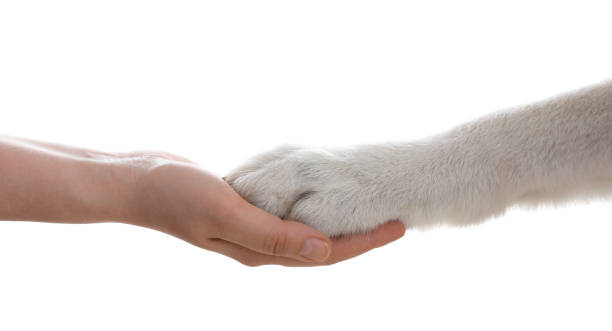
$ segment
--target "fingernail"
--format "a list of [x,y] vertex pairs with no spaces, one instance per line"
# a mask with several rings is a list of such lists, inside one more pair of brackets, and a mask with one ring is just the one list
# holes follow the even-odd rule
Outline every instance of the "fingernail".
[[300,255],[305,258],[313,261],[320,262],[324,261],[328,257],[330,253],[329,244],[325,241],[313,238],[311,238],[306,240],[300,252]]

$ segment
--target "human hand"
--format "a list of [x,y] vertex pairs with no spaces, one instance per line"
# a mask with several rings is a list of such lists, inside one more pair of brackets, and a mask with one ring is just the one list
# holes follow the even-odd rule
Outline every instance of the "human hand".
[[136,153],[129,156],[134,160],[147,159],[146,166],[140,167],[145,170],[142,175],[132,176],[134,182],[133,207],[128,219],[134,224],[151,228],[165,232],[202,248],[223,254],[249,266],[276,264],[288,266],[309,266],[333,264],[356,256],[391,242],[403,236],[405,229],[400,222],[390,222],[369,233],[331,239],[315,229],[295,221],[285,221],[250,204],[240,197],[227,183],[186,160],[176,156],[158,153],[153,157],[148,153],[140,154]]

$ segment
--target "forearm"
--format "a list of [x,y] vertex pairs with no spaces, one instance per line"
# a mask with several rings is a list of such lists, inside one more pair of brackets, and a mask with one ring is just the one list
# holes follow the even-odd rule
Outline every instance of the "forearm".
[[[412,195],[423,200],[419,208],[424,223],[444,219],[460,223],[469,223],[503,212],[507,207],[519,203],[535,204],[579,198],[600,197],[612,192],[612,117],[612,82],[586,88],[533,104],[495,113],[476,121],[468,123],[415,147],[409,147],[407,153],[418,154],[414,158],[422,171],[418,172],[410,185],[416,186]],[[408,163],[408,167],[413,167],[415,163]]]
[[123,162],[109,154],[9,137],[0,136],[0,220],[19,220],[73,222],[122,221],[130,216],[131,191],[130,178],[134,169],[130,164]]
[[508,207],[518,204],[558,203],[570,199],[603,197],[612,192],[612,81],[572,92],[540,102],[495,113],[475,121],[467,123],[445,133],[412,143],[366,146],[356,149],[348,162],[372,179],[372,183],[359,189],[381,201],[382,208],[376,211],[386,218],[400,218],[408,225],[425,226],[439,223],[470,224],[503,213]]
[[588,191],[595,181],[610,180],[612,165],[612,82],[586,88],[530,105],[498,113],[455,130],[458,136],[457,142],[464,147],[463,155],[485,166],[486,172],[494,175],[494,181],[514,189],[515,198],[520,199],[531,195],[570,193],[579,189]]

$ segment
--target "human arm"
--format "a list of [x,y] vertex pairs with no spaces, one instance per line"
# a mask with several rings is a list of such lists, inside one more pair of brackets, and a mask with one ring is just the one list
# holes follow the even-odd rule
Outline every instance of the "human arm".
[[[284,221],[247,203],[223,181],[181,157],[161,152],[107,153],[5,136],[0,136],[0,219],[76,223],[85,223],[109,221],[126,223],[151,228],[168,233],[200,247],[224,254],[248,265],[274,264],[291,265],[331,264],[352,257],[401,237],[405,228],[400,224],[391,223],[372,233],[332,240],[314,229],[298,222]],[[317,245],[306,246],[308,239],[319,239],[322,243],[320,252],[316,250]],[[314,257],[308,259],[303,249],[310,250]]]

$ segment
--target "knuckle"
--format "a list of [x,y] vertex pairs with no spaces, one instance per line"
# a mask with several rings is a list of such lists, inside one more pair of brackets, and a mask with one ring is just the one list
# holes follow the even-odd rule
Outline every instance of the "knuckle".
[[289,241],[289,236],[287,232],[283,231],[277,232],[271,234],[265,242],[265,251],[272,255],[277,256],[284,254],[287,250]]

